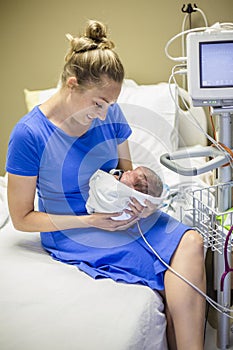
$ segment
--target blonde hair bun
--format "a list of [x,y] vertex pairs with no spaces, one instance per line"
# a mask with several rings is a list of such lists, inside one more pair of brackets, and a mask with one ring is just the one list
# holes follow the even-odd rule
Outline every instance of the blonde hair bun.
[[66,61],[68,61],[71,57],[73,53],[82,53],[90,50],[99,49],[113,49],[114,47],[115,46],[113,42],[107,39],[107,30],[105,25],[100,22],[94,20],[90,20],[87,25],[86,30],[84,35],[79,37],[74,37],[70,34],[66,34],[67,39],[71,42],[70,43],[71,47],[66,57]]
[[107,76],[117,82],[122,82],[124,77],[124,69],[120,60],[117,54],[113,49],[115,45],[107,36],[107,27],[102,23],[95,20],[89,20],[85,29],[84,34],[78,37],[74,37],[70,34],[65,34],[70,43],[70,47],[65,57],[65,64],[62,76],[62,83],[64,85],[68,77],[72,76],[76,76],[80,86],[89,84],[91,82],[95,83],[97,82],[101,82],[103,75]]
[[96,48],[103,49],[113,49],[115,45],[114,44],[113,42],[107,39],[107,30],[106,26],[102,23],[98,21],[94,20],[89,20],[86,30],[85,35],[88,38],[94,41],[99,46]]
[[106,26],[102,23],[94,20],[90,20],[88,23],[85,34],[85,36],[95,41],[101,41],[106,38],[107,38],[107,31]]

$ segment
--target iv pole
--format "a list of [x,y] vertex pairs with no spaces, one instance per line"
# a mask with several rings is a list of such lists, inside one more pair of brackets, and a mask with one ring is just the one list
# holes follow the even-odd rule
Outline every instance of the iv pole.
[[[223,144],[231,149],[232,145],[232,135],[231,137],[232,130],[231,123],[232,125],[231,114],[233,111],[233,107],[229,108],[219,108],[213,109],[213,115],[218,115],[218,134],[219,142]],[[220,277],[224,268],[224,256],[220,254],[215,253],[214,259],[215,267],[215,277],[217,285],[217,301],[222,305],[229,308],[231,305],[231,273],[227,278],[225,287],[223,291],[220,290]],[[221,349],[225,349],[229,347],[230,341],[230,321],[227,315],[218,313],[217,341],[217,346]],[[231,189],[227,186],[225,190],[219,191],[218,196],[219,199],[218,204],[218,208],[219,212],[223,212],[232,207],[231,198]],[[227,166],[218,168],[218,179],[217,179],[219,183],[226,183],[232,180],[232,172],[230,164]],[[231,252],[228,252],[228,261],[231,261]]]
[[[218,176],[217,181],[219,184],[231,182],[232,174],[231,165],[225,166],[230,161],[222,152],[210,146],[206,146],[193,150],[187,154],[184,150],[174,152],[170,154],[165,154],[161,156],[160,161],[163,165],[181,175],[192,176],[198,175],[218,168]],[[232,139],[231,135],[232,131],[231,127],[233,114],[233,107],[221,107],[213,109],[213,115],[218,115],[218,124],[219,142],[230,148],[232,147]],[[231,281],[230,274],[228,274],[223,291],[220,290],[220,281],[222,273],[224,270],[224,254],[215,253],[215,267],[214,274],[217,286],[217,298],[218,303],[225,307],[230,307],[231,299]],[[222,314],[218,313],[217,345],[221,349],[226,349],[229,347],[230,339],[230,321],[226,314]],[[186,168],[178,164],[176,160],[195,157],[204,157],[202,156],[214,158],[199,168]],[[219,188],[218,193],[218,208],[219,212],[224,212],[232,206],[231,199],[231,191],[229,187],[223,190]],[[232,254],[228,251],[228,260],[229,262]]]
[[[229,157],[221,151],[210,146],[201,147],[197,150],[193,150],[188,153],[184,151],[177,151],[171,154],[165,154],[161,156],[160,161],[161,163],[171,170],[176,172],[181,175],[192,176],[198,175],[218,168],[217,184],[229,183],[232,179],[232,173],[231,164],[226,166],[226,163],[229,163]],[[233,106],[228,106],[226,107],[220,106],[214,109],[212,114],[218,116],[218,133],[219,143],[220,143],[231,149],[232,145],[232,126],[231,128],[233,113]],[[217,300],[219,304],[229,308],[231,303],[231,278],[229,273],[227,277],[225,287],[221,292],[220,283],[221,276],[224,269],[224,254],[219,254],[215,252],[214,255],[214,274],[217,291]],[[230,339],[230,321],[228,315],[218,313],[217,342],[217,346],[221,349],[226,349],[229,347]],[[225,189],[218,188],[218,203],[217,203],[219,212],[223,212],[232,207],[231,193],[231,189],[226,186]],[[204,156],[213,158],[204,165],[198,168],[192,168],[190,169],[182,167],[174,161],[181,159],[196,157],[202,157]],[[192,13],[198,11],[196,4],[193,7],[190,2],[185,10],[185,4],[181,9],[183,13],[187,13],[185,19],[189,17],[189,27],[192,28],[192,24],[191,17]],[[228,261],[231,261],[231,254],[229,251],[227,254]],[[183,85],[186,85],[184,78],[183,79]],[[224,234],[222,231],[222,237]]]

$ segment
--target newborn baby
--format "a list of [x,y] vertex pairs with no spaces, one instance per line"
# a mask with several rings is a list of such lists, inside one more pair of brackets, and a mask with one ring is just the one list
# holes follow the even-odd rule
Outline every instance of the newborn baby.
[[[134,197],[143,205],[145,205],[145,200],[147,199],[160,207],[163,201],[168,196],[168,191],[166,187],[164,187],[160,178],[154,171],[146,167],[140,166],[133,170],[129,171],[116,170],[114,169],[107,173],[101,170],[97,170],[92,176],[89,183],[90,187],[89,193],[89,197],[86,204],[86,209],[89,214],[94,212],[105,213],[110,213],[121,212],[128,208],[128,204],[130,203],[130,198]],[[122,220],[130,218],[130,214],[124,212],[123,214],[117,217],[112,218],[116,220]]]

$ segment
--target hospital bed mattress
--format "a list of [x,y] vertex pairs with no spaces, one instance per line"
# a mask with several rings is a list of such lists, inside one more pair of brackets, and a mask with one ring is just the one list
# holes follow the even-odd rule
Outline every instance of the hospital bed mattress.
[[43,349],[70,350],[92,350],[96,349],[109,350],[131,350],[152,349],[163,350],[167,349],[165,332],[166,322],[163,312],[163,304],[159,295],[147,287],[117,283],[109,279],[99,280],[94,280],[75,267],[53,260],[41,247],[38,233],[26,233],[15,231],[10,220],[0,231],[0,322],[0,350],[39,350]]

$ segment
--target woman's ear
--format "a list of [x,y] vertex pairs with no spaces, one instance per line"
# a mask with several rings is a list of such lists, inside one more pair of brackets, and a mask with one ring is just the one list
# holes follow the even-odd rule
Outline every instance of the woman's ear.
[[72,89],[76,88],[78,85],[77,78],[73,76],[71,78],[70,76],[67,80],[67,86]]

